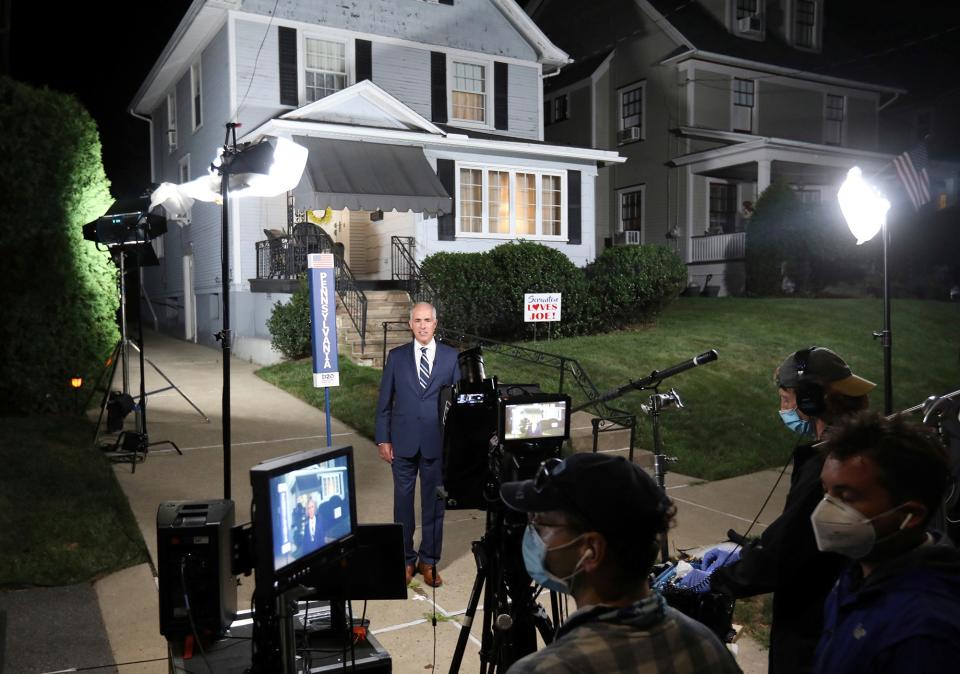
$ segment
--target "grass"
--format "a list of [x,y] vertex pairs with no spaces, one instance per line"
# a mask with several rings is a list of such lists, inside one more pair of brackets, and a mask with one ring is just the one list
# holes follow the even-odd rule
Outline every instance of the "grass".
[[[882,325],[882,303],[873,299],[793,299],[681,298],[669,307],[655,325],[591,336],[525,343],[530,347],[576,359],[602,393],[716,347],[720,360],[667,379],[662,390],[677,388],[686,408],[666,411],[660,416],[665,452],[680,459],[670,470],[705,479],[719,479],[784,464],[797,438],[784,429],[777,414],[777,394],[772,378],[775,367],[792,351],[812,345],[828,346],[838,352],[858,374],[879,383],[870,400],[875,410],[883,407],[881,346],[870,335]],[[894,408],[902,409],[923,401],[927,396],[960,389],[960,306],[943,302],[896,299],[892,306]],[[341,386],[331,391],[333,415],[372,438],[379,371],[358,367],[341,359]],[[488,352],[484,354],[486,376],[497,376],[501,383],[537,383],[546,391],[558,390],[558,371]],[[322,406],[323,392],[312,388],[310,360],[267,367],[258,372],[264,378],[318,406]],[[639,415],[638,446],[652,447],[652,430],[640,407],[650,393],[631,391],[611,404]],[[564,387],[577,404],[585,399],[567,374]]]
[[146,548],[127,501],[102,453],[93,447],[93,426],[81,418],[4,417],[0,426],[0,587],[53,586],[87,581],[147,560]]
[[733,622],[743,626],[746,633],[754,639],[765,649],[770,649],[770,628],[772,621],[772,593],[748,598],[739,599],[735,601]]

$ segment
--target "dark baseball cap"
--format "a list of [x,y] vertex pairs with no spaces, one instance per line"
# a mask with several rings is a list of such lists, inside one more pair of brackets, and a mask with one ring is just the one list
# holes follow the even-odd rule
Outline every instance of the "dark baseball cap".
[[592,453],[577,453],[565,459],[549,459],[542,465],[534,479],[504,483],[500,489],[501,499],[513,510],[524,512],[540,512],[557,510],[571,513],[584,521],[588,529],[604,534],[612,545],[624,547],[648,543],[658,534],[667,530],[672,503],[664,492],[643,469],[621,457]]
[[865,395],[875,388],[876,384],[853,373],[848,365],[833,351],[824,347],[811,347],[796,352],[784,360],[777,370],[776,375],[777,385],[782,388],[797,388],[801,382],[818,384],[826,388],[848,396],[860,396]]

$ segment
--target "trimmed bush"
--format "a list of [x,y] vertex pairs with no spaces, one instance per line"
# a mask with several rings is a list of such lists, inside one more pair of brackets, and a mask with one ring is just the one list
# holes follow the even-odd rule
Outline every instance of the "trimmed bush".
[[271,335],[271,345],[289,359],[297,359],[309,356],[312,352],[312,343],[309,289],[306,279],[301,279],[299,288],[291,297],[290,301],[286,303],[276,302],[266,325]]
[[0,403],[6,413],[32,412],[63,412],[73,410],[76,396],[84,400],[87,390],[76,395],[69,385],[71,375],[82,375],[86,390],[94,386],[119,338],[116,317],[118,307],[117,270],[106,251],[98,251],[94,243],[83,239],[81,226],[101,215],[113,201],[101,159],[101,147],[96,126],[89,114],[74,97],[0,78],[0,204],[0,257],[3,261],[0,304],[4,309],[4,319],[0,323]]
[[786,184],[774,183],[762,193],[755,206],[755,211],[747,226],[745,258],[746,290],[750,296],[777,296],[782,294],[784,264],[796,249],[796,242],[791,239],[798,228],[796,222],[800,216],[799,202],[793,190]]
[[636,246],[618,246],[606,249],[595,261],[586,267],[586,276],[589,282],[592,296],[599,299],[603,308],[597,320],[607,329],[651,320],[671,301],[677,297],[687,282],[687,269],[673,250],[665,246],[653,245]]

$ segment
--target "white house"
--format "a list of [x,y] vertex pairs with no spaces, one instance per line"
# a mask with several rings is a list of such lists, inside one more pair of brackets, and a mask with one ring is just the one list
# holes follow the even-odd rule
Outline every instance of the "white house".
[[[581,266],[596,257],[594,194],[599,165],[624,161],[616,152],[543,143],[543,80],[569,62],[513,0],[363,0],[345,4],[331,0],[276,3],[265,0],[195,0],[131,103],[131,112],[149,123],[154,182],[184,182],[202,175],[224,141],[226,122],[239,122],[238,141],[254,141],[265,136],[286,136],[309,148],[310,156],[299,187],[284,196],[229,201],[230,306],[234,353],[261,363],[274,360],[265,323],[275,302],[289,297],[293,267],[303,268],[302,252],[320,236],[342,255],[341,282],[353,290],[387,286],[398,277],[397,260],[408,256],[416,262],[437,251],[480,251],[519,237],[555,247]],[[145,270],[144,285],[162,329],[211,345],[221,322],[221,207],[198,202],[157,244],[161,265]]]

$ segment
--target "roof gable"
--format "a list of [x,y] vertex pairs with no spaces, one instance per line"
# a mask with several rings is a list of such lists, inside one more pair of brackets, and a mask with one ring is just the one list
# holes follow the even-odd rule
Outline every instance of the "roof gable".
[[367,79],[347,88],[284,114],[279,118],[290,120],[320,122],[379,128],[424,132],[439,135],[445,135],[444,131]]

